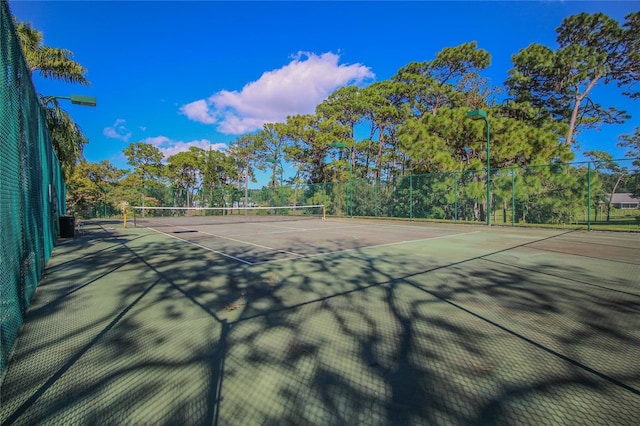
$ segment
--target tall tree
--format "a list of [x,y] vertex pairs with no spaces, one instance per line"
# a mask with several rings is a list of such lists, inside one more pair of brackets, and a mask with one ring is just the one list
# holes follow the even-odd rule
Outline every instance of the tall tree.
[[[407,120],[400,128],[400,148],[410,159],[410,172],[416,174],[428,173],[432,174],[459,171],[471,171],[468,175],[475,184],[469,186],[474,192],[467,194],[475,200],[482,200],[486,186],[482,186],[486,178],[486,130],[483,122],[466,119],[467,108],[440,108],[435,115],[426,114],[418,120]],[[491,169],[532,164],[546,164],[556,161],[565,161],[573,157],[567,146],[558,144],[557,128],[551,124],[541,127],[534,126],[514,119],[494,116],[489,108],[491,124],[491,141],[490,157]],[[475,220],[482,220],[487,208],[476,202],[474,209]]]
[[599,104],[590,96],[597,85],[613,83],[628,89],[622,93],[637,98],[638,92],[633,90],[633,86],[640,78],[640,55],[638,51],[640,35],[639,11],[626,15],[626,21],[622,26],[615,20],[602,13],[589,14],[583,13],[566,18],[557,30],[558,49],[554,51],[548,47],[534,43],[513,56],[514,68],[510,70],[506,85],[511,96],[518,102],[531,102],[534,106],[544,108],[554,120],[568,122],[568,129],[564,138],[567,145],[572,145],[576,132],[584,128],[592,128],[604,124],[620,123],[629,117],[626,112]]
[[640,168],[640,127],[636,127],[633,134],[625,134],[620,136],[619,139],[618,146],[628,149],[625,155],[629,158],[633,159],[633,165]]
[[632,164],[635,168],[632,173],[629,180],[629,186],[634,197],[640,197],[640,127],[636,127],[634,134],[625,134],[620,136],[618,144],[619,146],[627,149],[626,156],[632,160]]
[[405,84],[405,95],[416,116],[421,116],[426,113],[435,114],[439,108],[446,106],[455,107],[465,103],[474,108],[482,106],[485,102],[487,94],[483,92],[482,87],[487,87],[486,83],[478,73],[490,65],[491,57],[487,51],[478,48],[476,42],[468,42],[452,48],[446,48],[437,53],[434,60],[422,62],[413,62],[401,68],[392,79]]
[[191,146],[188,151],[179,152],[167,158],[166,174],[170,182],[174,188],[179,188],[183,190],[183,196],[186,207],[191,207],[192,201],[192,193],[198,181],[200,175],[200,171],[204,167],[205,151],[201,148]]
[[228,153],[236,160],[238,189],[244,186],[244,207],[248,207],[248,191],[249,181],[254,178],[253,166],[256,162],[262,165],[262,159],[261,155],[264,151],[264,144],[262,140],[254,134],[247,134],[239,137],[230,145]]
[[[593,164],[596,175],[603,173],[608,173],[610,177],[609,187],[598,185],[598,187],[602,189],[600,195],[595,199],[596,204],[605,199],[607,199],[606,205],[607,215],[606,221],[609,223],[613,197],[622,181],[626,176],[629,171],[625,168],[620,166],[613,158],[612,154],[597,150],[592,151],[588,151],[583,154],[587,157],[590,158]],[[594,186],[592,182],[592,187]]]
[[261,157],[263,163],[258,165],[259,168],[270,167],[272,171],[271,185],[274,189],[276,185],[276,178],[278,170],[284,158],[284,149],[286,146],[286,126],[282,123],[266,123],[261,130],[256,133],[256,138],[260,141],[260,145],[263,150]]
[[[397,130],[400,124],[411,115],[407,104],[402,102],[402,83],[388,80],[374,83],[361,91],[361,97],[364,104],[364,116],[370,125],[371,154],[373,157],[374,179],[379,179],[385,171],[383,165],[385,161],[391,164],[388,171],[395,171],[399,158],[397,151]],[[373,141],[377,135],[377,142]],[[367,167],[370,161],[366,161]]]
[[33,28],[29,22],[23,22],[21,23],[16,23],[16,29],[20,40],[27,65],[32,74],[37,71],[43,78],[59,80],[69,83],[76,83],[86,85],[91,84],[86,78],[87,69],[73,59],[73,52],[67,49],[57,48],[46,46],[43,42],[43,36],[41,32]]
[[[357,173],[358,168],[356,164],[356,159],[358,155],[358,148],[355,137],[355,126],[363,120],[366,108],[361,95],[361,89],[356,86],[346,86],[338,89],[329,96],[326,100],[316,107],[316,113],[318,117],[318,123],[325,122],[336,122],[345,128],[349,128],[349,134],[347,139],[343,141],[349,148],[350,155],[351,169]],[[343,154],[340,154],[341,159]]]
[[134,173],[138,174],[145,182],[150,182],[155,180],[162,175],[162,161],[164,156],[160,150],[152,144],[141,142],[133,142],[123,152],[127,158],[127,163],[134,167]]
[[356,86],[342,87],[333,92],[327,99],[317,106],[316,111],[319,117],[329,118],[334,120],[349,128],[351,133],[348,137],[354,138],[354,128],[363,118],[365,105],[360,101],[360,95],[361,89]]
[[86,138],[79,127],[66,112],[59,107],[58,103],[54,99],[54,107],[49,107],[45,109],[47,125],[51,138],[53,148],[57,155],[65,180],[69,178],[78,162],[82,158],[83,148],[88,142]]
[[[335,176],[327,166],[326,161],[332,141],[352,141],[351,134],[351,128],[342,124],[335,120],[317,115],[300,115],[287,117],[285,135],[288,142],[285,152],[287,160],[292,161],[297,170],[294,180],[299,181],[305,181],[309,183],[320,183],[330,181]],[[348,160],[343,162],[345,166],[343,170],[348,170]]]
[[[400,136],[401,149],[409,155],[412,160],[410,172],[415,173],[433,173],[466,170],[482,170],[486,168],[486,131],[483,123],[466,119],[467,108],[443,108],[435,115],[424,115],[420,121],[409,120],[401,127]],[[536,164],[546,164],[556,161],[569,161],[573,156],[567,147],[557,145],[558,129],[552,124],[540,127],[510,118],[493,116],[489,110],[491,117],[491,168],[496,168]]]
[[103,204],[106,210],[112,211],[117,198],[116,189],[121,179],[127,171],[119,169],[107,160],[104,160],[98,163],[90,163],[82,159],[67,180],[67,202],[69,209],[82,216],[89,217],[93,214],[92,209],[96,207],[99,203]]
[[230,156],[220,151],[210,149],[204,155],[201,173],[202,184],[202,188],[207,205],[212,206],[224,206],[224,190],[229,189],[234,177],[234,161]]
[[157,186],[163,173],[163,168],[162,161],[164,156],[158,148],[150,144],[141,142],[133,142],[123,152],[127,158],[127,163],[134,167],[134,173],[140,177],[140,181],[142,194],[142,199],[141,203],[143,208],[145,205],[145,199],[144,188],[148,186]]

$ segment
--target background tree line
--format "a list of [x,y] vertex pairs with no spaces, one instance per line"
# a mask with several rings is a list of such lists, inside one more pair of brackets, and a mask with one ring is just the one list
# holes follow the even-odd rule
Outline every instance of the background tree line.
[[[57,105],[49,106],[50,127],[67,180],[70,206],[82,210],[120,187],[121,201],[154,203],[154,196],[135,197],[126,191],[140,192],[169,187],[180,189],[180,205],[191,205],[197,188],[208,205],[222,205],[221,190],[246,191],[257,170],[271,171],[271,187],[276,188],[284,163],[294,166],[296,174],[288,179],[287,184],[315,184],[356,179],[396,181],[410,175],[486,170],[486,138],[484,123],[467,119],[466,114],[471,108],[487,111],[491,125],[491,170],[565,163],[573,160],[580,131],[629,120],[629,114],[613,106],[600,104],[591,95],[597,85],[616,84],[625,96],[635,99],[640,96],[637,86],[640,70],[640,11],[626,15],[623,25],[602,13],[590,14],[584,13],[566,18],[557,29],[557,49],[533,43],[512,56],[513,65],[503,86],[495,86],[480,75],[491,64],[491,54],[471,42],[443,49],[432,60],[407,64],[388,80],[377,82],[363,88],[352,86],[339,88],[316,108],[315,114],[289,116],[284,123],[266,123],[260,131],[239,136],[225,152],[193,148],[165,158],[155,146],[141,142],[132,143],[124,151],[132,170],[119,170],[107,161],[88,163],[82,159],[82,147],[86,142],[79,129]],[[72,61],[70,52],[42,46],[41,36],[26,23],[18,26],[29,67],[44,76],[85,84],[84,68]],[[618,165],[605,151],[586,152],[602,178],[618,180],[608,191],[623,189],[640,196],[637,177],[638,160],[633,164],[635,171]],[[540,198],[562,180],[566,184],[572,176],[552,173],[549,166],[529,186],[531,199]],[[476,199],[473,209],[476,220],[487,214],[482,173],[471,173],[470,196]],[[640,157],[640,127],[632,135],[620,135],[618,144],[628,148],[627,157]],[[437,188],[423,187],[424,194]],[[61,124],[54,117],[65,117]]]

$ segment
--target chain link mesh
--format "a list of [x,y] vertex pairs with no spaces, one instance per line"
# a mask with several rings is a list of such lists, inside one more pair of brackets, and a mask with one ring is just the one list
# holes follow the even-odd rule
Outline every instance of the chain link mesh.
[[[327,183],[278,185],[259,189],[173,188],[158,185],[154,187],[138,188],[115,187],[108,190],[97,204],[87,205],[75,213],[85,217],[113,217],[121,214],[120,205],[158,207],[234,207],[324,205],[328,216],[345,216],[447,221],[466,223],[487,223],[486,170],[477,170],[401,176],[391,179],[365,179],[355,177],[351,180]],[[491,184],[490,223],[498,225],[543,225],[579,228],[640,231],[640,207],[638,199],[640,176],[637,165],[638,159],[627,158],[615,160],[608,164],[596,161],[535,165],[520,167],[496,168],[491,170]]]
[[0,5],[0,62],[2,69],[0,95],[0,214],[0,234],[2,238],[0,264],[0,335],[1,346],[0,372],[4,371],[8,357],[44,268],[51,254],[59,229],[58,216],[65,212],[65,186],[58,161],[53,151],[44,113],[31,79],[30,71],[26,66],[7,1],[1,0]]

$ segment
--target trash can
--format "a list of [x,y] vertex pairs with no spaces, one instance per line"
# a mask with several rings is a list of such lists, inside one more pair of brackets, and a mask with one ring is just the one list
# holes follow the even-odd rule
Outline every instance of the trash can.
[[59,221],[60,235],[61,238],[73,238],[75,234],[75,216],[64,215],[59,217]]

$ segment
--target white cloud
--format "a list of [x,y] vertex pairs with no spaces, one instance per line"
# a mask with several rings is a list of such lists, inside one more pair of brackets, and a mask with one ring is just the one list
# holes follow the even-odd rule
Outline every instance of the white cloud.
[[207,124],[214,124],[221,133],[230,134],[240,134],[260,129],[264,123],[275,122],[283,122],[288,115],[309,114],[315,113],[315,107],[339,87],[351,84],[358,84],[375,77],[370,68],[360,64],[346,65],[338,65],[339,55],[332,53],[316,54],[304,52],[299,52],[290,63],[279,69],[266,72],[256,81],[247,84],[239,91],[230,91],[224,90],[214,94],[208,98],[195,101],[181,107],[180,111],[191,120]]
[[207,124],[214,124],[216,121],[214,117],[209,113],[207,104],[205,100],[199,100],[185,105],[180,108],[181,112],[191,119],[195,121]]
[[210,149],[220,151],[224,151],[228,146],[224,143],[212,143],[206,139],[196,140],[187,142],[181,141],[175,141],[165,136],[158,136],[145,139],[142,142],[150,144],[158,148],[163,154],[166,161],[166,158],[179,152],[187,151],[193,146],[201,148],[208,151]]
[[116,119],[115,123],[111,127],[107,127],[103,129],[103,134],[108,137],[121,140],[127,143],[131,136],[131,132],[128,130],[124,124],[127,121],[123,119]]

